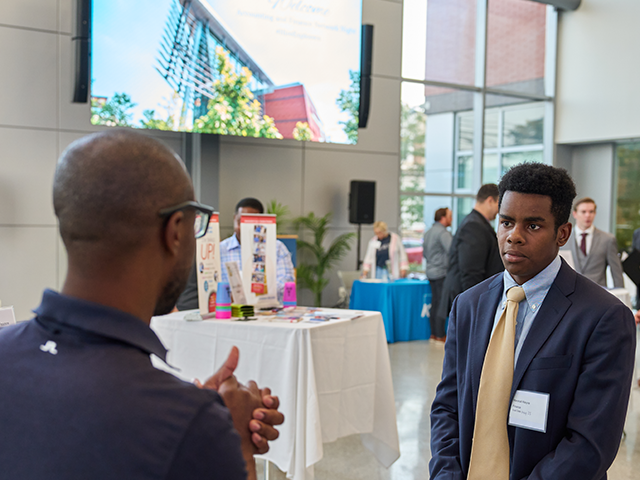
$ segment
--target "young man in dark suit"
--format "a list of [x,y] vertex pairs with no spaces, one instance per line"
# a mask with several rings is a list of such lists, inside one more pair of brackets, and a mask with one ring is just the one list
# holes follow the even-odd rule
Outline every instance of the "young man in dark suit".
[[494,220],[498,212],[498,200],[499,192],[496,184],[485,184],[478,191],[474,208],[464,219],[459,226],[451,244],[449,252],[449,265],[442,290],[442,295],[437,313],[436,323],[444,325],[444,320],[448,315],[455,297],[464,291],[504,269],[499,254],[495,231],[489,222]]
[[[558,255],[559,248],[568,241],[572,229],[568,221],[576,188],[566,171],[541,164],[522,164],[511,169],[501,180],[498,238],[501,256],[506,270],[461,294],[454,302],[451,313],[442,376],[431,411],[431,451],[430,474],[432,479],[560,479],[577,478],[604,479],[618,449],[628,405],[635,353],[635,328],[632,312],[607,291],[570,268]],[[501,369],[497,362],[492,369],[485,368],[498,346],[504,346],[512,363]],[[500,388],[506,393],[486,407],[486,399],[495,392],[486,385],[494,385],[499,370],[504,374]],[[507,317],[513,320],[510,341],[506,333]],[[482,451],[488,443],[497,447]],[[511,289],[522,295],[514,298]]]

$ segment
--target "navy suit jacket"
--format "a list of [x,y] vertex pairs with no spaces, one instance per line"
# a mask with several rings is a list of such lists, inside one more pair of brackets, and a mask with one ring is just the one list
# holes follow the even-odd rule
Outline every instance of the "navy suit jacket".
[[[550,394],[546,433],[508,426],[511,454],[511,479],[606,479],[606,472],[614,459],[620,443],[631,387],[635,350],[635,327],[632,312],[616,298],[601,287],[577,273],[564,262],[544,301],[525,340],[514,371],[511,400],[517,389]],[[431,449],[430,474],[433,479],[465,479],[468,471],[474,426],[477,395],[484,358],[491,334],[495,313],[502,295],[503,276],[498,274],[456,297],[450,316],[442,376],[431,411]]]

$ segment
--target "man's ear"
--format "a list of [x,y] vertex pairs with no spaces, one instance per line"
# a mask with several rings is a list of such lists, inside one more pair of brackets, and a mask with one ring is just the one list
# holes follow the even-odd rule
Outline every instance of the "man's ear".
[[568,222],[558,227],[557,237],[556,240],[559,247],[563,247],[567,242],[569,240],[572,229],[572,224]]
[[185,216],[183,211],[178,211],[169,217],[165,228],[163,232],[163,245],[168,253],[172,255],[177,256],[180,250],[180,246],[184,239],[184,229],[183,225],[185,220]]

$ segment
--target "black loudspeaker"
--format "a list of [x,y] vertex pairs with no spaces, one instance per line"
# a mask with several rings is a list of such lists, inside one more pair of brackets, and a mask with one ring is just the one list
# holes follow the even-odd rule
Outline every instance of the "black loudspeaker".
[[354,180],[350,182],[349,207],[349,222],[356,224],[373,224],[375,216],[375,198],[376,182],[372,181],[360,181]]
[[366,25],[361,26],[361,52],[360,75],[360,97],[358,117],[358,128],[366,128],[368,122],[371,90],[372,53],[373,37],[373,25]]
[[73,89],[72,96],[73,103],[87,103],[89,91],[90,73],[90,61],[91,53],[90,49],[91,41],[91,0],[75,0],[74,7],[74,30],[71,38],[74,55]]

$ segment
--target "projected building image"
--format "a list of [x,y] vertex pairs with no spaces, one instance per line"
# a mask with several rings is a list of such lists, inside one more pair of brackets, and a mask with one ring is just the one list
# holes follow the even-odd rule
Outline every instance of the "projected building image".
[[[103,0],[96,0],[94,5],[94,42],[92,100],[92,123],[97,124],[270,138],[285,138],[317,142],[354,143],[353,127],[358,115],[341,99],[358,95],[354,79],[358,75],[360,0],[349,1],[358,8],[345,8],[344,2],[335,1],[334,25],[320,22],[316,13],[293,11],[278,12],[282,4],[249,0],[240,8],[229,8],[228,2],[189,0],[166,0],[155,3],[155,15],[142,25],[132,21],[130,29],[111,25],[112,20],[122,22],[133,10],[117,12],[119,7]],[[119,77],[109,66],[110,50],[121,41],[138,50],[137,61],[130,64],[133,71]],[[341,59],[327,49],[338,42],[348,54]],[[159,22],[158,6],[166,6],[164,19]],[[332,56],[334,63],[326,65],[317,62]],[[299,39],[292,48],[292,35]],[[146,29],[146,35],[140,35],[140,28]],[[155,48],[149,49],[155,36]],[[325,17],[333,12],[326,8]],[[346,21],[354,25],[346,29]],[[123,36],[131,36],[129,43]]]

